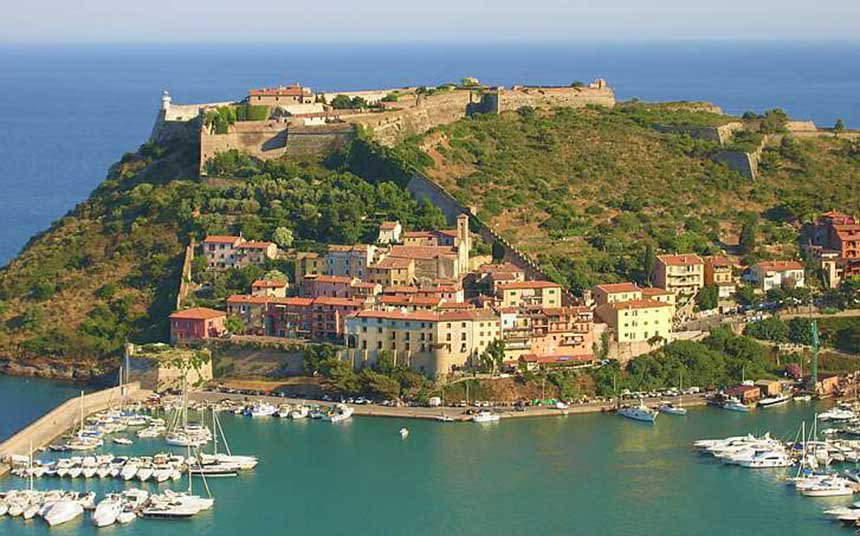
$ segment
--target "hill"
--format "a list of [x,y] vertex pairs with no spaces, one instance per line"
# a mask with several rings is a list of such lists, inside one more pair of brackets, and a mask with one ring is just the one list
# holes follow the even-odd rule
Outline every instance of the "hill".
[[[831,137],[796,138],[784,133],[775,134],[762,154],[759,179],[752,181],[710,158],[723,148],[718,142],[692,138],[684,133],[660,132],[655,126],[714,127],[738,119],[716,114],[699,106],[624,104],[612,109],[595,107],[538,111],[528,108],[496,115],[483,115],[435,128],[423,136],[405,141],[400,148],[421,149],[424,160],[418,167],[466,205],[478,206],[478,215],[518,247],[535,257],[551,276],[577,291],[602,281],[644,279],[643,259],[647,243],[658,251],[712,253],[722,249],[738,253],[738,235],[745,222],[756,223],[759,247],[748,252],[748,260],[796,254],[799,225],[821,211],[837,208],[855,214],[860,208],[860,192],[855,185],[860,172],[860,147],[857,142]],[[730,148],[755,148],[764,138],[754,130],[768,120],[754,120],[725,144]]]
[[[168,337],[167,317],[175,308],[184,249],[191,238],[201,239],[207,234],[241,233],[250,240],[273,240],[276,228],[288,229],[297,248],[318,249],[327,242],[348,244],[375,239],[379,221],[398,218],[408,229],[427,229],[443,225],[442,212],[428,204],[417,204],[397,182],[366,180],[345,170],[343,160],[327,167],[318,161],[277,160],[264,162],[231,150],[209,161],[209,178],[197,178],[195,147],[181,144],[163,147],[148,143],[138,151],[124,156],[90,197],[29,242],[15,259],[0,271],[0,365],[19,368],[22,363],[47,370],[53,375],[75,374],[82,378],[116,368],[124,342],[165,341]],[[233,292],[247,292],[248,282],[269,268],[289,272],[289,262],[276,260],[265,266],[238,271],[213,280],[214,300]],[[375,159],[355,148],[351,157],[354,166],[377,165],[378,177],[397,174],[391,163]]]

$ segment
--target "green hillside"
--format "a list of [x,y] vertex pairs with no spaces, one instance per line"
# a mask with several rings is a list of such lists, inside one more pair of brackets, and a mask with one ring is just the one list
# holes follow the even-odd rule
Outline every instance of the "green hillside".
[[[168,338],[167,317],[175,307],[184,247],[192,236],[201,239],[207,234],[242,233],[247,239],[280,241],[282,246],[316,250],[326,243],[352,243],[375,240],[379,221],[398,218],[409,229],[433,228],[445,224],[441,212],[430,204],[419,204],[397,183],[381,180],[370,182],[342,169],[345,156],[355,168],[374,166],[375,177],[399,177],[394,162],[379,159],[362,140],[327,168],[315,161],[262,161],[234,152],[222,153],[208,163],[210,179],[196,179],[195,152],[190,146],[160,147],[146,145],[114,166],[105,181],[85,201],[28,243],[20,255],[0,271],[0,358],[36,360],[58,358],[68,361],[110,361],[119,354],[126,339],[136,342],[162,341]],[[214,296],[200,296],[200,303],[223,305],[223,297],[232,292],[248,292],[248,282],[270,268],[288,272],[289,263],[278,260],[266,266],[234,271],[212,278]]]
[[[577,291],[601,281],[644,279],[643,260],[648,243],[657,251],[712,253],[722,249],[747,256],[747,260],[796,254],[798,226],[820,211],[835,208],[854,213],[860,212],[860,190],[855,186],[860,173],[860,147],[856,142],[830,137],[799,140],[787,136],[763,153],[762,176],[753,182],[708,158],[721,148],[714,142],[692,139],[687,135],[659,133],[653,125],[714,126],[731,119],[704,111],[690,111],[681,106],[631,104],[614,108],[560,109],[544,112],[529,109],[462,120],[406,142],[402,148],[421,148],[431,159],[421,169],[464,203],[478,206],[479,216],[524,250],[537,258],[552,276]],[[744,251],[738,248],[740,230],[746,222],[756,233],[757,245]],[[731,142],[733,146],[762,140],[758,132],[744,131]],[[750,122],[754,129],[768,120]]]

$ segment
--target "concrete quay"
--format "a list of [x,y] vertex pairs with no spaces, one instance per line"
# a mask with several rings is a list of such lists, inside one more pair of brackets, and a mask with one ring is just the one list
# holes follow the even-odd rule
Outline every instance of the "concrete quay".
[[[31,446],[35,450],[46,446],[79,424],[81,411],[81,397],[74,397],[62,403],[0,444],[0,478],[9,471],[10,467],[2,462],[10,455],[27,455]],[[146,398],[150,392],[141,389],[139,383],[135,382],[121,387],[115,387],[83,395],[83,412],[85,417],[106,409],[121,402],[124,393],[129,400],[140,400]]]
[[[582,404],[574,404],[563,410],[546,407],[525,407],[525,411],[517,411],[511,406],[495,406],[488,408],[436,407],[395,407],[376,405],[364,405],[348,404],[354,411],[354,415],[391,418],[437,420],[441,415],[457,421],[471,421],[471,416],[466,414],[467,409],[479,410],[488,409],[498,413],[503,419],[508,418],[542,417],[605,412],[613,410],[615,406],[608,401]],[[260,400],[275,404],[330,405],[334,402],[261,395],[247,395],[207,391],[197,391],[188,395],[190,400],[201,402],[215,402],[226,399],[251,403]],[[655,406],[666,400],[670,400],[677,406],[686,407],[703,406],[708,404],[703,395],[685,395],[668,399],[664,397],[644,400],[646,405]]]

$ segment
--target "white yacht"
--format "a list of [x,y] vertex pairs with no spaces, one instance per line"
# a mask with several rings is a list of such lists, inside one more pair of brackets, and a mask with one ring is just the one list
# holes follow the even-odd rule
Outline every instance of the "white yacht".
[[122,495],[118,494],[108,494],[103,500],[99,502],[92,516],[92,520],[95,526],[100,527],[108,526],[115,523],[123,508],[123,504]]
[[658,414],[658,412],[640,403],[640,406],[626,407],[618,408],[618,415],[634,420],[653,423],[655,422]]
[[309,408],[305,405],[299,405],[294,408],[290,411],[289,416],[292,419],[303,419],[308,417],[309,412]]
[[82,515],[84,509],[77,500],[62,499],[54,503],[44,513],[43,517],[49,526],[54,526],[68,522]]
[[322,417],[325,420],[334,423],[348,420],[352,415],[354,411],[353,409],[345,404],[339,403]]
[[721,408],[727,410],[739,412],[750,412],[750,407],[742,403],[735,397],[730,397],[722,403]]
[[472,421],[478,423],[497,422],[501,419],[499,415],[488,411],[482,411],[472,416]]
[[111,441],[116,444],[128,446],[126,445],[132,445],[133,441],[127,438],[123,437],[116,437]]
[[784,450],[761,450],[753,453],[752,457],[736,458],[735,463],[743,467],[752,468],[775,468],[788,467],[792,465],[792,460]]
[[659,412],[664,413],[671,415],[682,416],[687,415],[687,409],[682,407],[676,406],[670,402],[662,402],[657,408]]
[[253,417],[266,417],[275,415],[278,411],[277,407],[264,401],[260,401],[252,406],[250,410],[250,415]]
[[764,408],[770,407],[774,407],[784,405],[791,401],[791,397],[783,394],[780,394],[775,396],[763,398],[758,401],[758,406]]
[[407,438],[410,432],[409,431],[406,427],[402,427],[399,431],[398,434],[399,432],[400,437],[404,439]]
[[835,421],[841,421],[853,419],[857,416],[851,409],[843,407],[835,407],[830,410],[817,415],[817,420],[826,421],[830,420]]
[[853,495],[854,490],[849,480],[838,477],[828,477],[801,487],[801,486],[796,487],[803,496],[818,497],[848,496]]

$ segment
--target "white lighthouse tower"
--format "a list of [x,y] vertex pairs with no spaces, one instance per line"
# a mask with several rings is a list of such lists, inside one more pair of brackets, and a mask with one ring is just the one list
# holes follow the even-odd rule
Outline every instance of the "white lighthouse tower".
[[172,100],[168,90],[164,90],[162,94],[161,101],[161,110],[166,112],[170,108]]

